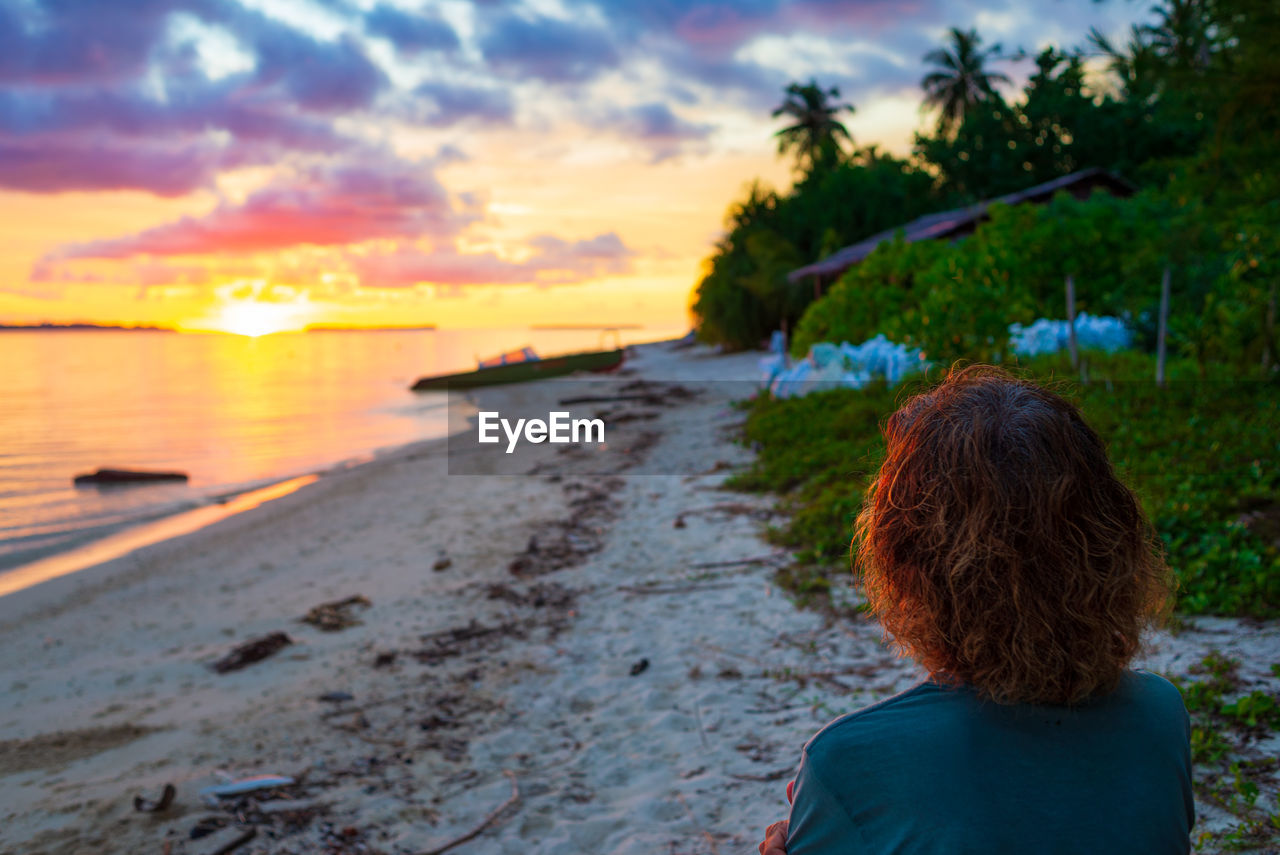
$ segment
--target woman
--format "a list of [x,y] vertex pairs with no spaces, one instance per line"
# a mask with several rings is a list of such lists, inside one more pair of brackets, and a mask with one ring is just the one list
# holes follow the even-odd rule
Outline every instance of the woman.
[[886,423],[887,455],[859,516],[857,570],[871,608],[898,649],[924,666],[929,679],[900,695],[837,719],[805,745],[788,821],[771,825],[759,850],[772,855],[833,855],[837,853],[1187,853],[1193,818],[1188,717],[1177,688],[1154,674],[1128,669],[1145,625],[1165,609],[1172,581],[1133,492],[1116,478],[1101,441],[1072,403],[997,368],[977,366],[954,372],[936,387],[907,401]]

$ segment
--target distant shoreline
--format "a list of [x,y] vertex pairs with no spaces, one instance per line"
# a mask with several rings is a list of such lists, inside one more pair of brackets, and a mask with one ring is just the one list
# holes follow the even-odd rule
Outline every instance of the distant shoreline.
[[0,324],[0,332],[30,331],[45,332],[84,331],[146,332],[154,332],[175,333],[179,331],[175,328],[146,325],[129,326],[86,323],[57,324],[47,323],[22,325],[8,324]]

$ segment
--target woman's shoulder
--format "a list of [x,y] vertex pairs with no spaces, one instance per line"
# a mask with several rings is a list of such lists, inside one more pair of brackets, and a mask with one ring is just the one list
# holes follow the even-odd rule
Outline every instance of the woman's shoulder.
[[927,679],[903,692],[837,718],[813,736],[805,746],[805,752],[810,755],[845,751],[871,744],[886,744],[885,740],[919,741],[922,737],[948,739],[952,730],[968,729],[975,722],[1029,721],[1044,718],[1060,722],[1064,715],[1087,726],[1086,721],[1098,725],[1098,720],[1133,719],[1151,723],[1160,720],[1181,724],[1186,719],[1181,693],[1168,679],[1149,671],[1131,670],[1125,673],[1116,689],[1104,697],[1076,708],[1050,708],[1021,705],[1001,705],[983,698],[977,690],[967,685],[950,685]]
[[1153,672],[1135,669],[1125,673],[1112,697],[1118,702],[1151,713],[1181,720],[1186,718],[1187,713],[1181,691],[1165,677]]
[[954,704],[971,702],[974,694],[970,687],[945,685],[931,680],[925,680],[900,693],[834,719],[811,738],[804,748],[808,754],[853,741],[877,740],[898,731],[909,732],[917,727],[918,719],[926,716],[935,720],[943,709]]

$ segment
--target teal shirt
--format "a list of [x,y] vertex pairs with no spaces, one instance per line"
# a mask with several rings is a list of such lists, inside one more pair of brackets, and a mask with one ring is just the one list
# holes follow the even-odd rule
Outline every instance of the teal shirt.
[[1152,673],[1130,671],[1115,691],[1080,707],[1001,705],[982,698],[972,689],[925,682],[901,694],[835,720],[806,744],[794,792],[787,845],[788,855],[923,853],[1087,853],[1091,855],[1186,855],[1194,822],[1188,716],[1177,688]]

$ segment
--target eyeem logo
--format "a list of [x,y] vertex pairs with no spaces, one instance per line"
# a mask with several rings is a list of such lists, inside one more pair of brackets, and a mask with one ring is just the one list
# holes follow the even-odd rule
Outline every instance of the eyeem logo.
[[506,454],[512,454],[522,435],[525,441],[536,444],[546,442],[561,444],[584,442],[604,443],[604,423],[602,419],[572,419],[569,412],[550,412],[546,421],[539,419],[518,419],[513,426],[509,420],[502,418],[497,411],[480,411],[478,415],[478,441],[483,444],[499,443],[501,439],[498,434],[499,426],[507,438]]

